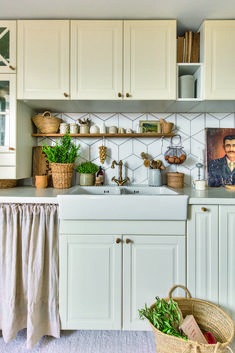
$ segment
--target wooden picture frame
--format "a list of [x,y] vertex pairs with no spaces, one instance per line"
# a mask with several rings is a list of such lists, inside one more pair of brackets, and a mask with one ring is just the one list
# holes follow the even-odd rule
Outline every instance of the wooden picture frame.
[[161,128],[160,121],[158,120],[144,120],[139,122],[140,129],[140,133],[161,133]]

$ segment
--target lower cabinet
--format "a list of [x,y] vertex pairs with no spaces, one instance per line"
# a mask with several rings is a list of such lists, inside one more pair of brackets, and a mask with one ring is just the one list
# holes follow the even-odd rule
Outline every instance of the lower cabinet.
[[235,286],[235,278],[234,274],[235,266],[235,206],[223,205],[191,205],[189,208],[189,218],[187,224],[187,285],[193,297],[210,301],[220,305],[224,311],[226,311],[235,323],[235,304],[234,300]]
[[148,323],[139,319],[138,314],[138,309],[143,308],[146,302],[149,305],[155,302],[155,296],[166,297],[170,288],[175,284],[185,284],[185,235],[107,235],[76,234],[70,235],[62,234],[60,238],[60,312],[62,329],[113,329],[136,330],[150,330]]

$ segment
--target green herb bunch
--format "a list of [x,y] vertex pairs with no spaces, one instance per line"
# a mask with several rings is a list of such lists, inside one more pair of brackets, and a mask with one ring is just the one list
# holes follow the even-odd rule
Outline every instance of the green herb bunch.
[[55,146],[49,146],[45,144],[42,146],[42,150],[46,155],[47,160],[52,163],[63,163],[65,164],[70,163],[74,163],[75,161],[80,155],[78,152],[80,145],[76,146],[72,141],[71,143],[71,137],[67,132],[62,138],[59,145],[57,140]]
[[93,174],[97,172],[98,172],[99,168],[97,165],[91,162],[84,162],[79,165],[78,164],[77,171],[78,172],[82,174],[86,174],[90,173]]
[[163,298],[162,300],[158,297],[156,297],[156,302],[153,308],[148,308],[146,303],[144,309],[138,310],[140,319],[147,318],[156,328],[164,333],[187,340],[187,336],[183,333],[182,334],[178,328],[180,324],[181,316],[178,309],[178,304],[170,299],[168,304]]

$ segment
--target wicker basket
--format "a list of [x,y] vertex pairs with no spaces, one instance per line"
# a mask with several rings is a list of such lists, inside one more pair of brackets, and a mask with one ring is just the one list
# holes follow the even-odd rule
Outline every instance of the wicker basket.
[[174,188],[183,188],[184,186],[184,173],[174,172],[171,172],[167,173],[167,186]]
[[55,117],[51,116],[51,114],[49,111],[45,111],[42,115],[37,115],[33,117],[32,116],[32,120],[38,129],[41,133],[57,133],[58,130],[61,122],[62,122],[62,119]]
[[0,179],[0,189],[2,189],[16,187],[17,183],[17,180],[13,179]]
[[70,188],[71,186],[71,181],[73,173],[74,165],[74,163],[62,164],[64,163],[50,163],[50,167],[52,172],[52,179],[54,188],[59,189],[66,188]]
[[[166,301],[169,301],[175,288],[180,287],[185,290],[187,294],[187,298],[182,297],[178,298],[171,298],[176,302],[177,302],[184,318],[187,315],[193,315],[200,328],[205,332],[211,332],[217,341],[217,344],[203,344],[190,340],[186,341],[180,338],[168,335],[158,330],[150,323],[155,337],[156,345],[156,352],[159,353],[209,353],[223,353],[228,352],[226,347],[232,342],[234,334],[234,324],[231,318],[227,314],[214,304],[198,299],[192,299],[190,294],[185,286],[177,285],[172,287],[168,294],[168,298],[165,298]],[[153,308],[154,304],[150,307]]]

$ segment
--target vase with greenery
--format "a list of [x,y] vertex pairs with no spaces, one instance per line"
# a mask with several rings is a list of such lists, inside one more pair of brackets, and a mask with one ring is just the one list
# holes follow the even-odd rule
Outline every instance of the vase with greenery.
[[91,162],[84,162],[79,165],[78,164],[77,170],[80,174],[80,185],[85,186],[90,186],[94,185],[95,175],[95,173],[97,173],[99,169],[99,167],[95,164]]
[[53,184],[54,188],[68,188],[71,186],[71,182],[74,166],[75,160],[81,155],[78,152],[80,145],[76,146],[71,140],[71,136],[67,133],[62,138],[59,144],[57,140],[55,146],[49,146],[45,144],[42,146],[42,150],[45,154],[47,159],[50,163],[50,167],[52,171],[52,176]]

